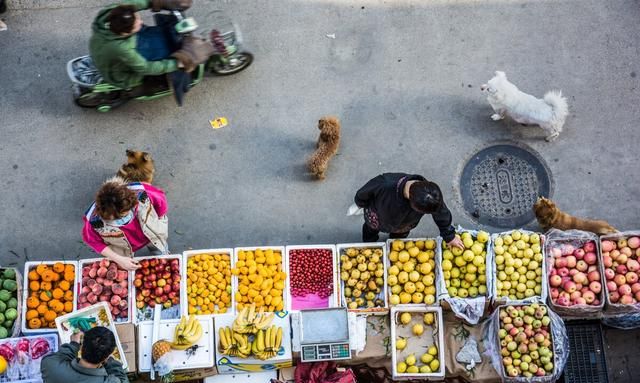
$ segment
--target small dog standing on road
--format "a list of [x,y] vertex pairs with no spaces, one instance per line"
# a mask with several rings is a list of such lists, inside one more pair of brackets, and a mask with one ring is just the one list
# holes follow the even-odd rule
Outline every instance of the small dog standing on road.
[[507,115],[517,122],[526,125],[531,124],[539,126],[550,134],[544,139],[549,142],[557,138],[561,132],[568,113],[568,105],[566,99],[560,91],[553,90],[546,93],[542,100],[521,91],[513,84],[508,81],[504,72],[496,71],[494,77],[481,86],[481,91],[487,91],[487,98],[495,113],[490,117],[495,121],[504,119]]
[[593,220],[580,218],[573,216],[561,211],[552,200],[540,196],[538,200],[534,205],[534,212],[539,224],[545,231],[554,228],[561,230],[567,230],[574,229],[587,231],[595,233],[599,235],[603,235],[617,232],[617,230],[604,220]]
[[321,132],[318,139],[316,150],[307,161],[307,167],[310,173],[314,175],[316,178],[321,180],[325,178],[325,174],[330,160],[337,152],[340,140],[341,125],[339,119],[334,116],[325,116],[318,121],[318,128]]
[[127,159],[127,163],[123,164],[117,173],[117,176],[122,178],[127,182],[143,182],[151,184],[152,183],[155,170],[154,162],[149,152],[135,151],[127,149],[126,151]]

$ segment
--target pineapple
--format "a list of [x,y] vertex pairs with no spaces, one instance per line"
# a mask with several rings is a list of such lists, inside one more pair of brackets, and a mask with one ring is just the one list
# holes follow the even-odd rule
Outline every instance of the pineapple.
[[165,340],[160,340],[153,344],[152,349],[152,359],[154,362],[167,353],[171,350],[171,343]]

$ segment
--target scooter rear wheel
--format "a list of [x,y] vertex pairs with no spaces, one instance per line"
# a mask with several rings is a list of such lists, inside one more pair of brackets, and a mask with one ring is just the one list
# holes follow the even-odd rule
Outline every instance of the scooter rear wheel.
[[250,66],[253,60],[253,55],[249,52],[244,51],[236,54],[233,60],[237,62],[233,63],[224,63],[218,60],[214,60],[209,64],[209,68],[212,73],[216,75],[223,76],[235,74],[245,69]]
[[88,92],[79,96],[75,98],[75,102],[78,106],[86,108],[96,108],[105,105],[111,105],[117,103],[119,96],[109,93]]

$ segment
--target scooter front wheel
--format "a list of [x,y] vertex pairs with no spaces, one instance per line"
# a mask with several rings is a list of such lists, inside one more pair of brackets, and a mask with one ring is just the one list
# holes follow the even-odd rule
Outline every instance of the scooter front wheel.
[[212,73],[216,75],[222,76],[235,74],[245,69],[250,66],[253,60],[253,55],[248,52],[244,51],[236,54],[232,57],[228,59],[223,60],[217,59],[212,60],[209,65],[209,68]]
[[111,105],[115,103],[118,99],[118,97],[112,94],[108,93],[88,92],[75,97],[75,102],[78,106],[86,108],[96,108],[103,105]]

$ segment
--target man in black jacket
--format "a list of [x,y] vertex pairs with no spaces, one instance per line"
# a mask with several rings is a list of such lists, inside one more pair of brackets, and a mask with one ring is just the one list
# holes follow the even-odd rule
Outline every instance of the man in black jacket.
[[455,230],[452,224],[452,216],[443,199],[441,191],[437,184],[429,181],[419,175],[411,175],[403,173],[384,173],[372,179],[359,189],[354,199],[357,206],[365,209],[362,237],[364,242],[374,242],[378,240],[379,232],[390,233],[390,238],[406,238],[412,229],[416,227],[424,214],[431,214],[440,231],[440,235],[448,245],[463,248],[462,241],[455,234]]

